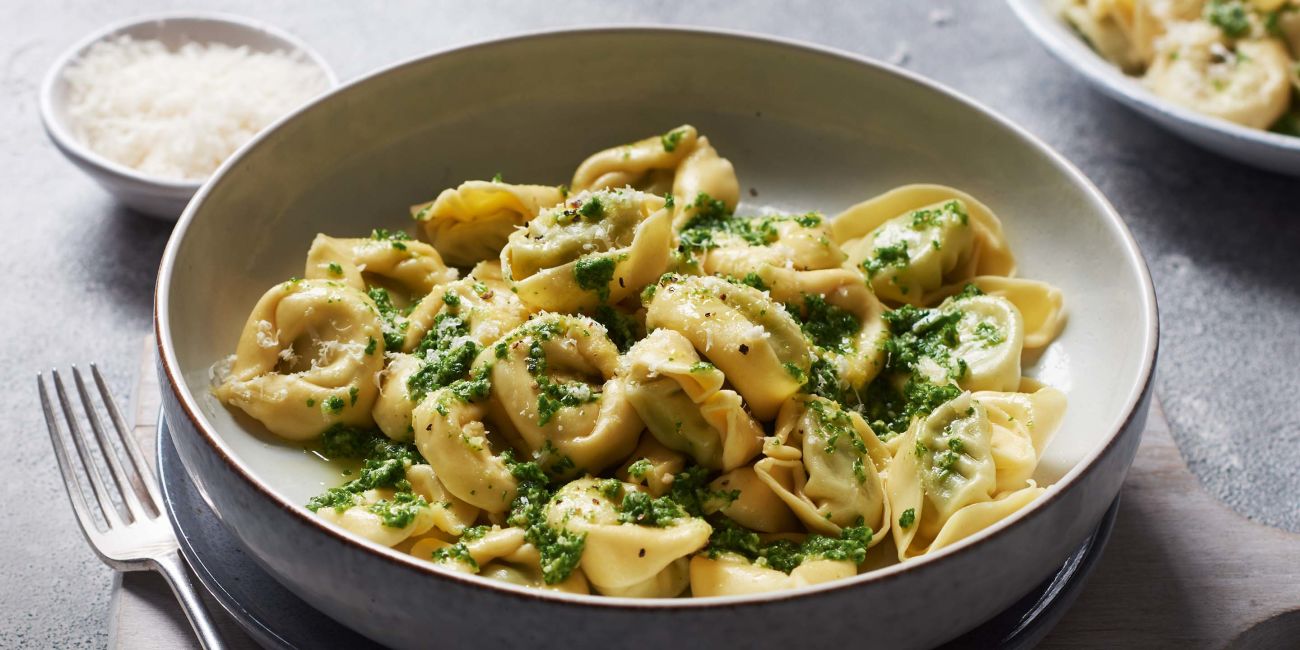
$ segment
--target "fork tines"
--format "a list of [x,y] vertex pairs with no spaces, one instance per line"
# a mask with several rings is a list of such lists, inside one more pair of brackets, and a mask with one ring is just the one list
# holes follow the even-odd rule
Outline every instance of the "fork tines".
[[[80,371],[74,366],[71,371],[84,418],[94,436],[88,434],[58,370],[51,370],[53,388],[78,457],[74,460],[68,452],[61,424],[53,406],[43,377],[38,373],[39,395],[59,468],[75,513],[83,529],[89,534],[106,530],[100,521],[109,529],[159,517],[161,503],[153,476],[125,422],[98,368],[91,363],[90,372],[114,434],[110,438]],[[105,482],[92,449],[96,450],[109,471],[112,484]],[[82,485],[83,481],[89,482],[95,501],[88,501]],[[118,446],[125,451],[125,463],[119,454]]]

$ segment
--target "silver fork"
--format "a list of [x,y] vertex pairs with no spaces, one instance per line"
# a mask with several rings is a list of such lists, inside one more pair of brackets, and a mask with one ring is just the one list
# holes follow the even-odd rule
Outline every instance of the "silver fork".
[[[39,395],[60,471],[74,512],[86,539],[105,563],[119,571],[154,570],[163,575],[180,603],[202,646],[211,650],[225,647],[187,572],[185,562],[180,555],[176,536],[168,520],[162,513],[157,483],[127,427],[98,368],[91,363],[91,374],[119,443],[126,452],[125,464],[110,441],[79,370],[72,367],[73,380],[93,436],[87,435],[79,420],[59,372],[52,371],[53,386],[80,463],[74,463],[68,452],[60,424],[42,376],[38,374]],[[89,450],[96,446],[109,470],[116,500],[112,494]],[[88,501],[79,476],[88,482],[96,499]]]

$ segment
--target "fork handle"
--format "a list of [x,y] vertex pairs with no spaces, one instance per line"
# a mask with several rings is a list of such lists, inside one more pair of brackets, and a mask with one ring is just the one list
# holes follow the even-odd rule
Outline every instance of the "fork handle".
[[153,560],[153,564],[166,580],[178,600],[202,647],[206,650],[224,650],[226,645],[219,635],[214,622],[189,575],[187,564],[181,557],[177,550]]

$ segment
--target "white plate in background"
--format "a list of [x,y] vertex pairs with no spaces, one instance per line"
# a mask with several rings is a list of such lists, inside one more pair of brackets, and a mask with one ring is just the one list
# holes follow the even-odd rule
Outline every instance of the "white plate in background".
[[1042,0],[1007,0],[1014,13],[1036,38],[1059,59],[1080,73],[1101,91],[1142,114],[1160,126],[1197,145],[1229,158],[1263,169],[1300,177],[1300,138],[1246,127],[1188,109],[1158,96],[1095,52]]

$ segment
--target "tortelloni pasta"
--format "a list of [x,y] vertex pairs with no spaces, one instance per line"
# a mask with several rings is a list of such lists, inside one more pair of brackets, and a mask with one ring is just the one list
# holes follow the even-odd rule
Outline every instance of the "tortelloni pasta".
[[268,290],[258,302],[245,325],[236,353],[220,384],[213,389],[218,398],[258,419],[273,433],[289,440],[308,441],[333,424],[364,425],[371,423],[370,409],[378,393],[374,378],[383,368],[383,349],[374,343],[382,338],[381,324],[372,301],[364,294],[339,282],[316,280],[292,280]]
[[589,156],[576,170],[570,187],[576,192],[623,187],[627,186],[657,194],[672,194],[677,205],[672,225],[677,228],[694,216],[700,206],[695,201],[701,194],[710,197],[729,210],[735,210],[739,199],[739,186],[733,166],[728,160],[719,156],[706,137],[699,134],[693,126],[684,125],[658,136],[653,136],[637,142],[608,149]]
[[547,508],[547,520],[550,525],[585,537],[585,548],[580,566],[594,587],[606,595],[646,597],[673,597],[685,590],[689,584],[687,558],[708,543],[712,529],[709,524],[684,512],[667,512],[653,509],[643,514],[624,507],[637,491],[635,486],[612,479],[583,478],[568,483],[553,498]]
[[878,296],[889,302],[922,305],[926,294],[950,283],[961,282],[978,275],[1014,275],[1016,264],[1002,233],[1001,221],[984,205],[963,192],[939,185],[908,185],[853,206],[837,217],[833,223],[834,238],[846,249],[848,266],[860,269],[867,277]]
[[1060,14],[1101,56],[1141,79],[1154,94],[1198,112],[1255,129],[1265,129],[1300,137],[1300,106],[1293,100],[1300,85],[1300,4],[1295,0],[1054,0]]
[[422,223],[424,232],[433,246],[444,253],[446,260],[453,265],[465,267],[495,258],[512,232],[532,219],[543,209],[560,203],[565,196],[561,188],[541,185],[515,185],[494,181],[467,181],[458,187],[445,190],[432,202],[413,206],[411,210],[414,219]]
[[816,559],[802,563],[787,574],[779,570],[756,564],[737,554],[722,554],[716,558],[700,555],[693,556],[690,566],[690,580],[693,593],[696,597],[741,595],[786,590],[856,576],[857,568],[853,561]]
[[414,431],[411,424],[411,414],[417,404],[425,395],[462,377],[480,351],[528,318],[528,311],[501,279],[496,262],[483,262],[468,277],[443,285],[417,304],[406,318],[404,335],[400,335],[401,348],[410,354],[392,354],[380,381],[380,395],[373,410],[374,421],[387,436],[398,440],[410,440]]
[[689,340],[672,330],[659,329],[635,345],[627,354],[627,397],[652,435],[666,447],[688,454],[699,464],[712,469],[732,470],[746,463],[759,451],[764,430],[744,408],[742,400],[736,392],[722,388],[726,376],[716,367],[700,359]]
[[771,420],[783,401],[796,393],[805,382],[811,361],[810,343],[792,317],[767,294],[752,287],[715,277],[683,276],[665,276],[655,289],[647,310],[647,326],[674,330],[689,340],[696,350],[723,371],[760,420]]
[[624,384],[615,378],[619,353],[600,324],[585,317],[542,314],[514,331],[481,355],[478,362],[492,382],[490,406],[504,436],[520,451],[547,461],[547,471],[564,478],[580,472],[598,473],[631,454],[643,426],[626,394]]
[[364,292],[371,286],[379,286],[407,297],[407,302],[424,297],[436,286],[456,279],[459,272],[446,266],[437,250],[425,243],[392,237],[388,232],[375,231],[370,238],[339,239],[320,234],[315,238],[309,251],[304,278],[337,280]]
[[948,547],[1022,509],[1044,491],[1035,481],[1039,461],[1065,410],[1065,395],[1023,376],[1022,351],[1051,345],[1066,324],[1062,292],[1046,283],[1013,277],[1016,265],[996,216],[974,197],[939,185],[909,185],[859,204],[832,220],[816,212],[741,214],[735,169],[695,127],[686,126],[592,155],[576,172],[571,187],[468,181],[413,209],[427,243],[400,231],[375,229],[369,238],[315,237],[302,278],[275,286],[256,303],[230,360],[216,365],[214,396],[337,466],[344,480],[307,502],[309,512],[366,540],[421,559],[438,571],[457,571],[516,586],[577,594],[642,598],[713,597],[795,589],[841,579]]
[[524,228],[514,232],[501,252],[502,271],[521,300],[537,310],[574,311],[594,308],[597,304],[621,301],[655,280],[667,268],[671,233],[671,216],[660,196],[628,189],[579,193],[559,205],[544,211]]
[[867,524],[876,534],[883,535],[890,526],[889,505],[886,501],[880,471],[886,467],[888,451],[859,415],[842,410],[834,401],[812,396],[788,400],[776,420],[776,435],[764,448],[765,457],[754,465],[758,479],[782,501],[810,531],[839,536],[845,527]]
[[944,548],[989,526],[1028,504],[1045,490],[1029,479],[1047,439],[1058,424],[1064,408],[1064,398],[1056,389],[1045,388],[1031,395],[991,393],[964,393],[941,406],[924,419],[916,421],[903,438],[890,464],[885,483],[894,517],[893,537],[901,560]]

